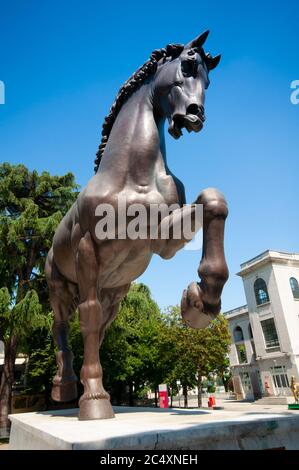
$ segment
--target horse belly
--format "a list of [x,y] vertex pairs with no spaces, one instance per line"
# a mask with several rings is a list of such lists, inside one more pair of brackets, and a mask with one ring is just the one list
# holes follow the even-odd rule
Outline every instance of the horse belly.
[[139,277],[146,269],[149,264],[153,254],[150,248],[149,240],[126,240],[125,246],[121,246],[123,245],[120,240],[114,240],[105,246],[100,247],[99,252],[99,271],[99,286],[106,288],[111,288],[125,285],[130,283]]

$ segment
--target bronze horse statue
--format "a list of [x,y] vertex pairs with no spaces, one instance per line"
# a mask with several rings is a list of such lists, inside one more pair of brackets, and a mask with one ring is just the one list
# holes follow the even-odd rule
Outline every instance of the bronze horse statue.
[[84,346],[84,359],[80,375],[84,390],[79,402],[79,420],[98,419],[114,417],[109,395],[103,387],[99,350],[106,330],[117,314],[120,301],[127,293],[131,283],[145,271],[154,253],[168,260],[189,241],[184,237],[134,239],[122,238],[99,240],[96,234],[96,225],[99,218],[95,214],[99,205],[108,203],[117,209],[117,201],[120,196],[126,197],[127,205],[137,203],[147,207],[151,204],[179,204],[179,208],[160,220],[160,226],[167,222],[171,228],[175,222],[183,220],[187,213],[193,217],[195,204],[201,204],[203,209],[203,251],[198,273],[201,279],[200,283],[192,282],[183,294],[181,308],[184,319],[193,328],[205,328],[220,311],[222,289],[228,277],[223,245],[225,221],[228,211],[224,196],[214,188],[204,190],[193,204],[186,205],[184,187],[181,181],[170,171],[166,158],[164,131],[165,119],[169,121],[168,132],[177,140],[182,134],[182,128],[197,132],[203,128],[205,91],[209,84],[209,72],[219,64],[220,56],[213,57],[203,51],[203,46],[208,34],[208,30],[186,45],[172,44],[165,48],[153,51],[149,60],[132,75],[121,88],[103,124],[102,139],[95,162],[95,174],[79,195],[77,200],[62,220],[56,231],[46,264],[46,274],[54,316],[53,333],[59,350],[56,355],[58,369],[53,381],[52,398],[57,401],[71,401],[77,397],[77,380],[72,367],[73,355],[68,344],[68,323],[71,315],[78,307]]

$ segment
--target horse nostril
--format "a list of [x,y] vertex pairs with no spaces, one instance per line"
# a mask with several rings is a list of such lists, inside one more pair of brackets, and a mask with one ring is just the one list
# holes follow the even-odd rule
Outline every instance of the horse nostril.
[[194,104],[190,104],[187,108],[187,114],[191,114],[195,115],[204,114],[204,107],[201,105]]

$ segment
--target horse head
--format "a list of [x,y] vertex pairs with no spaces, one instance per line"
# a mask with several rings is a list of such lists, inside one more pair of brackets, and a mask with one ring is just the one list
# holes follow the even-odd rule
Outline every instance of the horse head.
[[168,132],[177,140],[182,134],[182,129],[186,128],[188,132],[194,131],[198,132],[202,129],[205,119],[205,111],[204,107],[205,97],[205,91],[208,87],[209,83],[209,71],[215,68],[218,64],[220,60],[220,55],[213,57],[209,54],[205,53],[202,47],[207,37],[209,32],[207,31],[202,34],[184,46],[177,45],[173,47],[176,57],[169,55],[163,58],[159,61],[157,71],[154,78],[153,89],[153,101],[157,112],[162,116],[168,119],[169,123]]

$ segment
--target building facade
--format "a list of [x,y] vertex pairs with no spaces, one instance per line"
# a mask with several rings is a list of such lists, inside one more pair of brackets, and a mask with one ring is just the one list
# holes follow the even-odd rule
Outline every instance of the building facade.
[[242,277],[247,304],[243,306],[224,313],[229,323],[232,339],[230,355],[234,389],[238,399],[247,399],[252,400],[267,396],[291,396],[290,384],[292,375],[299,383],[299,254],[281,252],[267,250],[258,256],[242,264],[238,275]]

